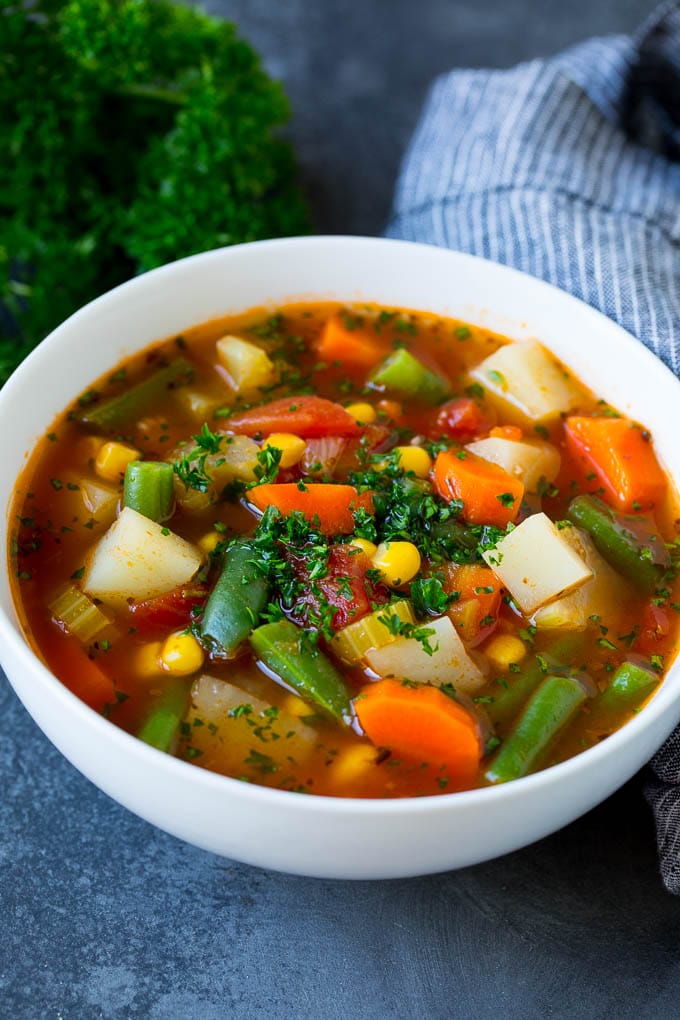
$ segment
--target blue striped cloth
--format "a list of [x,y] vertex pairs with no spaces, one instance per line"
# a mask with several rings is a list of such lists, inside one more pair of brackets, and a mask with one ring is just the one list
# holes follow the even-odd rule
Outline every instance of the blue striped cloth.
[[[506,71],[465,70],[452,72],[436,80],[403,165],[387,235],[452,248],[511,265],[559,286],[604,312],[641,340],[675,372],[680,375],[680,3],[662,6],[635,38],[617,37],[590,40],[549,60],[536,60]],[[654,759],[646,794],[655,814],[663,879],[670,890],[680,894],[680,727]]]

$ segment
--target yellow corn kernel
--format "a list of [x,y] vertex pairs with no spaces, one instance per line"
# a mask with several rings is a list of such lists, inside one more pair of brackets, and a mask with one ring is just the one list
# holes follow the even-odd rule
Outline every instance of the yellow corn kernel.
[[279,463],[282,468],[288,468],[293,466],[299,462],[303,456],[306,449],[306,441],[296,435],[287,433],[274,433],[267,438],[263,445],[264,448],[275,448],[281,450],[281,458]]
[[501,670],[507,669],[510,665],[518,663],[525,657],[527,650],[525,643],[517,637],[507,634],[501,634],[492,638],[484,649],[485,654],[495,667]]
[[212,553],[223,537],[219,532],[213,530],[203,535],[198,541],[197,546],[207,555]]
[[345,410],[360,424],[370,424],[374,422],[377,416],[374,408],[369,402],[357,402],[346,407]]
[[411,473],[420,478],[426,478],[429,474],[432,467],[432,459],[428,453],[423,447],[415,446],[396,446],[395,451],[399,456],[398,465],[401,470]]
[[120,481],[124,475],[128,463],[142,458],[141,452],[134,448],[117,442],[106,442],[101,446],[96,455],[95,464],[95,470],[99,477],[111,481]]
[[334,760],[331,769],[332,778],[336,784],[345,784],[359,778],[368,771],[375,762],[377,756],[375,747],[365,744],[361,744],[342,750]]
[[382,580],[391,587],[398,587],[412,580],[420,569],[421,559],[419,551],[413,543],[400,541],[380,543],[372,559],[373,567],[380,571]]
[[313,714],[313,709],[300,698],[293,694],[289,694],[282,700],[282,709],[291,715],[297,717]]
[[189,634],[179,632],[170,635],[163,644],[160,656],[161,665],[164,670],[176,676],[185,676],[195,673],[202,667],[204,660],[204,653],[196,638]]
[[163,671],[160,660],[162,648],[162,642],[157,641],[148,643],[140,647],[135,654],[134,659],[134,666],[137,674],[142,677],[149,678],[160,675]]
[[372,558],[376,554],[377,546],[373,543],[360,537],[355,537],[348,543],[350,547],[356,548],[365,553],[368,558]]

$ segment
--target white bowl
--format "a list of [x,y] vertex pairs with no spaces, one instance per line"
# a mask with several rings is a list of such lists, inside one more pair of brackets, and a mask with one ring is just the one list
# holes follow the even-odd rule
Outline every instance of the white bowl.
[[[318,237],[264,242],[210,252],[172,264],[131,281],[85,307],[62,325],[30,356],[0,393],[0,494],[6,506],[28,452],[60,412],[95,379],[140,348],[216,316],[293,299],[365,300],[460,317],[515,337],[537,336],[599,394],[652,429],[660,456],[677,485],[680,476],[680,447],[677,430],[680,384],[658,360],[614,323],[575,299],[526,275],[467,255],[403,242],[347,237]],[[0,659],[17,694],[42,730],[72,763],[106,793],[155,825],[200,847],[256,865],[309,876],[364,879],[412,876],[470,865],[519,848],[563,826],[607,797],[647,761],[680,719],[680,667],[673,665],[653,701],[619,732],[571,760],[505,786],[440,796],[392,801],[336,799],[265,789],[213,774],[148,747],[86,707],[55,678],[26,645],[13,608],[6,574],[0,580]],[[1,539],[6,548],[8,520],[4,521]]]

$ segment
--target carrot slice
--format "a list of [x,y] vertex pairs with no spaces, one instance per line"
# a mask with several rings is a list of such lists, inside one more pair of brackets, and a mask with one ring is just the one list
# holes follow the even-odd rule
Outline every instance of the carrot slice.
[[340,362],[345,365],[368,370],[388,351],[388,345],[370,332],[360,328],[348,329],[340,316],[332,316],[325,324],[318,343],[317,352],[323,361]]
[[445,765],[451,778],[461,785],[471,785],[475,780],[482,753],[482,747],[478,723],[472,714],[437,688],[424,685],[412,687],[390,679],[372,683],[363,688],[354,705],[362,729],[375,745],[428,763],[435,768]]
[[66,636],[60,641],[58,657],[59,675],[65,686],[95,711],[102,711],[106,705],[116,702],[116,689],[112,679],[90,658],[76,639]]
[[625,418],[586,417],[570,416],[565,421],[566,446],[586,478],[594,473],[605,492],[605,497],[617,508],[627,512],[650,509],[662,499],[666,486],[666,481],[657,461],[649,435],[639,426]]
[[291,433],[303,438],[314,438],[330,436],[345,437],[359,436],[363,431],[352,416],[340,405],[324,398],[312,396],[292,396],[241,412],[228,419],[227,427],[231,431],[249,436],[268,435],[276,432]]
[[325,535],[348,534],[354,530],[355,524],[352,511],[361,507],[370,512],[374,508],[371,493],[359,494],[354,486],[338,484],[307,484],[301,489],[296,482],[282,484],[265,484],[252,488],[248,493],[248,499],[255,507],[264,512],[268,506],[276,506],[285,516],[297,510],[311,523],[319,528]]
[[443,451],[438,454],[434,466],[434,484],[439,495],[445,500],[459,500],[463,502],[462,517],[471,524],[489,524],[502,527],[516,520],[525,488],[520,481],[498,466],[467,451]]
[[444,575],[444,585],[447,593],[458,591],[460,598],[449,607],[447,614],[455,625],[462,639],[469,644],[475,645],[490,636],[496,626],[502,595],[502,586],[493,571],[488,567],[476,564],[464,564],[446,563],[441,568]]
[[496,426],[490,429],[489,433],[489,437],[498,438],[502,438],[518,442],[521,442],[523,438],[523,432],[521,428],[511,425],[504,425],[502,426]]

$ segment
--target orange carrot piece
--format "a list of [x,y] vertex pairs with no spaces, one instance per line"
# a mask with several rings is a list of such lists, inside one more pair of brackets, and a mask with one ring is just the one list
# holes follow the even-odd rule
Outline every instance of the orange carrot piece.
[[502,587],[497,577],[491,569],[483,565],[446,563],[441,568],[444,575],[444,586],[447,593],[459,592],[460,598],[450,606],[447,612],[464,642],[475,646],[490,636],[497,624],[502,594]]
[[58,660],[59,675],[66,687],[95,711],[102,711],[106,705],[116,702],[116,689],[112,679],[91,659],[78,641],[72,637],[66,637],[59,643]]
[[338,361],[345,365],[359,369],[370,369],[388,351],[388,345],[373,333],[360,327],[348,329],[339,315],[328,319],[323,328],[317,347],[317,353],[322,360],[330,362]]
[[445,765],[450,777],[459,785],[472,785],[475,780],[482,752],[479,726],[472,714],[437,688],[424,685],[412,687],[390,679],[372,683],[364,687],[355,701],[355,708],[362,729],[375,745],[428,763],[435,769]]
[[491,428],[488,436],[495,438],[501,438],[518,442],[522,441],[524,435],[522,429],[516,426],[510,425],[504,425]]
[[311,523],[316,525],[325,535],[350,534],[355,526],[352,510],[362,507],[370,512],[373,508],[372,495],[367,492],[359,494],[355,487],[347,485],[318,483],[305,485],[304,489],[299,488],[297,483],[285,483],[281,484],[265,484],[253,487],[248,493],[248,501],[264,513],[268,506],[276,506],[285,516],[297,510]]
[[500,467],[467,451],[443,451],[438,454],[434,466],[434,484],[439,495],[445,500],[461,500],[463,504],[462,517],[471,524],[490,524],[503,528],[517,517],[524,492],[523,484]]
[[585,417],[571,416],[565,420],[565,432],[567,448],[585,476],[595,474],[599,483],[605,490],[605,498],[617,508],[626,512],[649,509],[661,500],[666,488],[666,481],[657,461],[649,435],[638,425],[625,418]]

